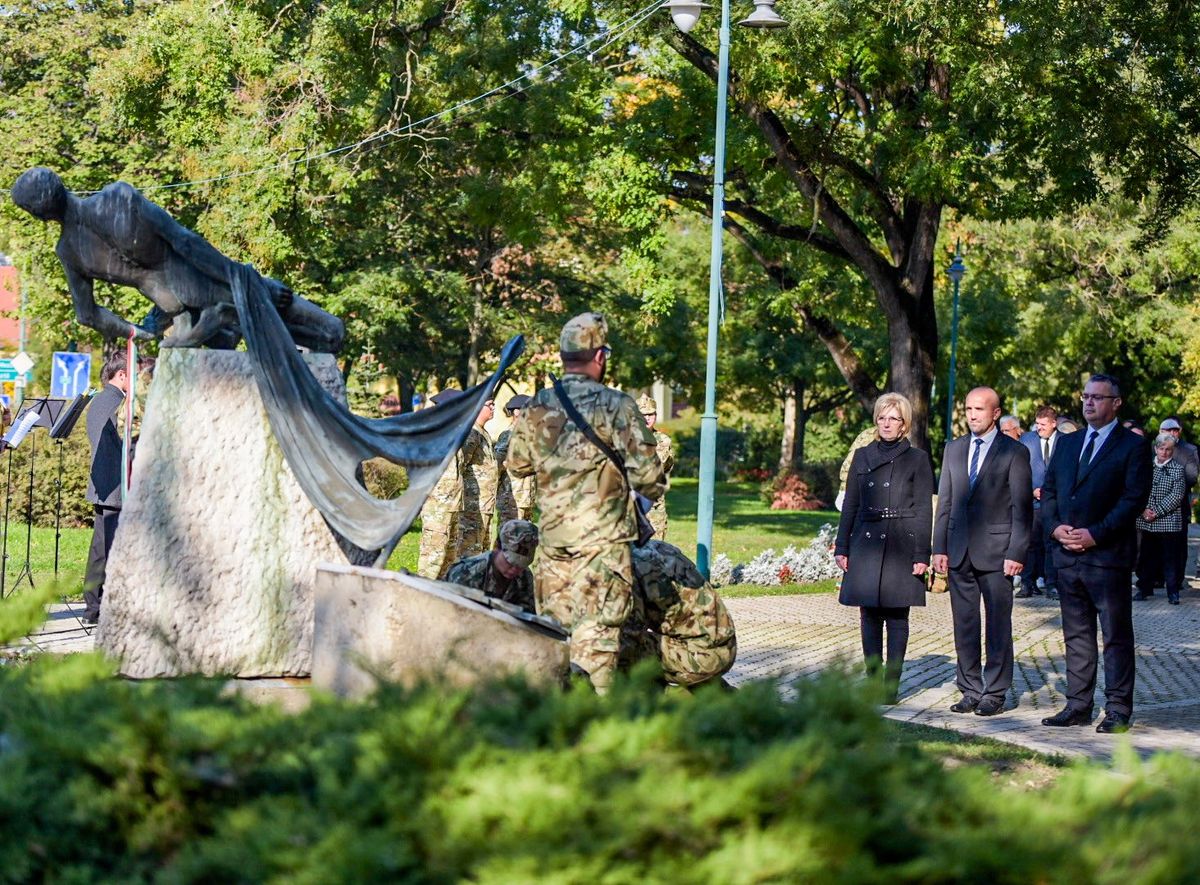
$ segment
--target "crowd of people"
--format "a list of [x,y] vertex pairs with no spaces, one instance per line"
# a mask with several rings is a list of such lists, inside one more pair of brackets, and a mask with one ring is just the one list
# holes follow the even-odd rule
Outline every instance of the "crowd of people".
[[1037,410],[1033,429],[1023,433],[1017,416],[1002,414],[999,394],[986,386],[969,391],[963,403],[968,433],[946,444],[936,485],[931,457],[907,442],[913,411],[907,399],[893,392],[880,397],[874,407],[874,427],[859,437],[843,469],[844,490],[834,556],[843,572],[839,601],[860,608],[862,647],[869,671],[881,671],[894,703],[907,647],[909,608],[924,605],[928,577],[946,576],[951,605],[960,697],[950,710],[990,717],[1004,712],[1013,677],[1012,601],[1042,595],[1059,601],[1066,652],[1067,686],[1065,709],[1041,721],[1050,728],[1091,723],[1099,657],[1096,639],[1103,636],[1105,715],[1096,730],[1102,733],[1124,732],[1131,726],[1135,674],[1132,605],[1165,586],[1168,604],[1178,605],[1187,561],[1187,531],[1200,461],[1196,447],[1182,439],[1178,419],[1163,419],[1153,440],[1135,422],[1117,420],[1122,401],[1119,380],[1107,374],[1091,375],[1081,395],[1083,429],[1048,405]]

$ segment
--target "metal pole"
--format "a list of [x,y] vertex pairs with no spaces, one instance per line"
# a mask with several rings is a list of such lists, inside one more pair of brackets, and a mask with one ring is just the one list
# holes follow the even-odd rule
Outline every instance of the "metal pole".
[[956,253],[948,274],[952,277],[953,287],[951,341],[951,349],[949,367],[947,416],[945,441],[948,443],[953,437],[953,419],[955,400],[957,346],[959,315],[959,303],[960,283],[964,271],[961,258],[960,244],[956,242]]
[[717,433],[716,386],[718,336],[722,297],[722,286],[724,175],[730,34],[730,0],[722,0],[719,36],[719,54],[713,184],[712,228],[706,362],[705,409],[701,419],[700,468],[697,516],[697,568],[708,578],[713,555],[712,546]]

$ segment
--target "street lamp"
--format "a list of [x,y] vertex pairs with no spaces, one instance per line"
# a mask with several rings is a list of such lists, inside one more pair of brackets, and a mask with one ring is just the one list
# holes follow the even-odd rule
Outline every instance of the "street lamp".
[[945,272],[953,282],[952,316],[951,335],[951,348],[949,366],[947,418],[946,429],[946,443],[952,439],[955,388],[956,380],[956,367],[960,285],[966,270],[961,254],[960,242],[956,242],[956,252],[951,264]]
[[[718,330],[722,296],[721,274],[723,250],[724,174],[730,31],[730,0],[722,0],[719,43],[716,124],[713,179],[712,227],[706,363],[705,408],[701,421],[699,496],[697,514],[697,565],[704,577],[709,575],[712,556],[712,545],[717,429],[716,390]],[[686,34],[695,25],[701,12],[708,4],[694,0],[671,0],[666,4],[677,27]],[[754,0],[755,10],[739,24],[749,27],[764,28],[783,28],[788,24],[773,11],[774,0]]]

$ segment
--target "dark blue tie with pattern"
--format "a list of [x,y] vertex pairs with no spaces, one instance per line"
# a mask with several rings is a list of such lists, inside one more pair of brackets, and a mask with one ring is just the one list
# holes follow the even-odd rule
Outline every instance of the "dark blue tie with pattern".
[[972,457],[969,470],[969,484],[971,489],[973,489],[977,481],[981,449],[984,441],[981,437],[974,440],[975,448]]

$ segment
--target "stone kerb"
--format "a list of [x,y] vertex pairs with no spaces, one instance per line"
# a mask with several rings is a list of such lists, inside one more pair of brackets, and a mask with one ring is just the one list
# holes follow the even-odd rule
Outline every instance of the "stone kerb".
[[[122,674],[138,678],[201,674],[251,677],[307,675],[311,669],[314,582],[318,562],[347,562],[335,536],[300,488],[273,436],[247,353],[193,349],[165,350],[157,364],[134,461],[129,498],[125,502],[110,557],[98,637],[100,648],[119,661]],[[315,353],[305,358],[323,386],[344,402],[342,381],[333,356]]]
[[346,697],[361,697],[374,689],[378,678],[409,685],[423,678],[444,679],[459,685],[519,672],[537,683],[562,683],[569,670],[568,642],[557,635],[456,593],[452,585],[409,575],[363,567],[322,564],[317,574],[312,685]]

